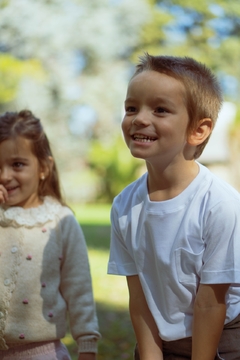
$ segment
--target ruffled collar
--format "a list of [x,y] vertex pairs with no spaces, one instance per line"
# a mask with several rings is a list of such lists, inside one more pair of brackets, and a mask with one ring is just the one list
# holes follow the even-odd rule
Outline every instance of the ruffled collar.
[[16,227],[25,226],[30,228],[36,226],[40,226],[44,224],[49,221],[53,220],[59,211],[61,204],[56,200],[50,196],[46,196],[43,200],[43,204],[35,208],[29,208],[25,209],[21,207],[10,207],[6,208],[0,207],[0,226],[11,226]]

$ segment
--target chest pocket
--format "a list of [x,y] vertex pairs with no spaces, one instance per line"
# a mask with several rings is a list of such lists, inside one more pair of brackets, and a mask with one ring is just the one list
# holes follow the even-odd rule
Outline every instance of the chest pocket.
[[195,284],[199,283],[201,270],[203,264],[202,261],[202,257],[204,250],[203,250],[198,254],[191,253],[185,249],[184,248],[180,248],[175,250],[175,256],[176,266],[178,281],[183,284]]

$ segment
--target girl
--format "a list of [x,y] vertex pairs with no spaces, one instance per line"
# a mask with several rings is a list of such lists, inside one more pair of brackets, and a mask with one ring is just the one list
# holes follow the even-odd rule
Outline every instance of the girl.
[[24,359],[39,360],[66,360],[70,359],[67,349],[59,340],[65,336],[66,330],[66,312],[69,316],[71,332],[78,345],[79,353],[79,360],[96,360],[97,341],[100,337],[92,291],[91,279],[86,246],[83,234],[79,225],[69,208],[64,205],[61,194],[57,169],[52,154],[49,143],[39,120],[29,110],[23,110],[18,113],[8,112],[0,117],[0,358],[6,360]]

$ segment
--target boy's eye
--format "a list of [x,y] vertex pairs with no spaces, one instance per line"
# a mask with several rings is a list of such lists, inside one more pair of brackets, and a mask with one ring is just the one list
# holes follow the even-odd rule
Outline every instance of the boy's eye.
[[155,111],[157,113],[166,113],[167,111],[167,110],[161,107],[157,107]]
[[136,110],[136,108],[132,106],[127,106],[129,107],[126,107],[125,111],[128,112],[135,112]]

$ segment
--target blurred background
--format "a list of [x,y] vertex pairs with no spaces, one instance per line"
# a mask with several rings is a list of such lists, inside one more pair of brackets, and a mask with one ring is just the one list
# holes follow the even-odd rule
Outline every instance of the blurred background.
[[[146,50],[151,54],[163,54],[193,57],[209,66],[216,74],[221,81],[225,101],[235,104],[235,112],[227,122],[229,126],[225,131],[237,138],[238,130],[238,120],[240,69],[240,2],[233,0],[177,0],[173,1],[133,0],[0,0],[0,112],[29,108],[42,120],[51,142],[61,175],[63,188],[67,199],[71,202],[94,203],[96,200],[107,203],[128,183],[137,177],[143,162],[135,161],[129,156],[122,139],[120,126],[127,83],[139,58]],[[222,158],[214,159],[218,162],[233,160],[225,154]],[[234,155],[239,148],[231,138]]]
[[[224,94],[224,104],[214,133],[200,160],[239,190],[240,182],[239,152],[240,148],[240,120],[239,101],[240,79],[240,2],[235,0],[130,0],[0,0],[0,113],[28,108],[41,119],[51,143],[60,173],[64,192],[67,200],[72,206],[83,228],[88,244],[93,277],[93,281],[103,338],[100,345],[99,359],[131,359],[134,340],[127,312],[127,294],[124,280],[105,275],[109,246],[109,210],[113,197],[144,170],[142,161],[131,158],[123,141],[120,127],[127,84],[138,58],[146,51],[154,55],[190,56],[210,67],[220,80]],[[77,353],[70,336],[65,339],[74,359]]]

